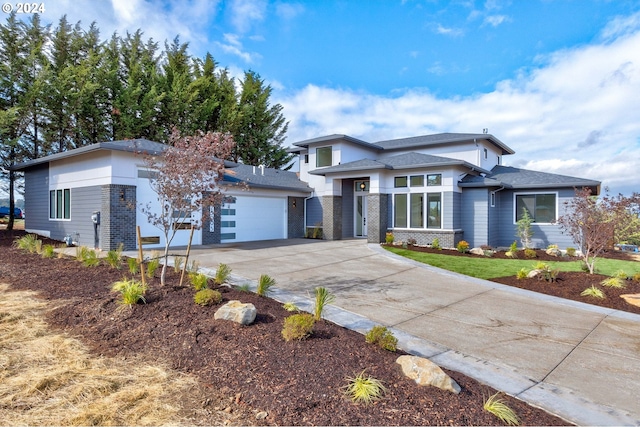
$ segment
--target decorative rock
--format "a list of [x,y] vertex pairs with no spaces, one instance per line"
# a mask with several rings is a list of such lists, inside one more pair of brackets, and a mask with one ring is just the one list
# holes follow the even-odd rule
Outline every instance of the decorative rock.
[[260,411],[262,412],[258,412],[255,416],[257,420],[261,420],[267,418],[268,414],[266,411]]
[[409,378],[414,380],[419,385],[429,385],[458,394],[461,390],[460,386],[435,364],[427,359],[416,356],[404,355],[396,359],[396,363],[400,364],[404,375]]
[[622,298],[628,303],[632,305],[640,307],[640,294],[624,294],[619,296]]
[[483,256],[485,255],[485,251],[481,248],[471,248],[473,249],[469,250],[469,253],[476,255],[480,255]]
[[256,314],[256,309],[254,305],[250,303],[243,303],[234,299],[218,309],[214,316],[215,319],[230,320],[245,325],[249,325],[255,320]]
[[541,274],[542,270],[535,269],[533,270],[532,270],[528,273],[527,278],[534,278]]
[[546,250],[546,254],[550,255],[551,256],[558,257],[562,256],[562,254],[561,250],[556,247],[551,247],[547,249]]

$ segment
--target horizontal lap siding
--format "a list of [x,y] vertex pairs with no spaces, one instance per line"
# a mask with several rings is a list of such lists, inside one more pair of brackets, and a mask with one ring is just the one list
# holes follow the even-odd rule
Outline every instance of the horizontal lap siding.
[[94,228],[91,216],[94,211],[100,211],[102,194],[101,186],[89,186],[91,187],[75,188],[71,188],[71,207],[70,220],[62,221],[63,220],[50,221],[52,229],[52,233],[51,237],[57,240],[63,240],[66,235],[70,235],[75,241],[76,237],[79,245],[93,247],[94,245]]
[[49,173],[48,164],[46,164],[29,169],[25,173],[25,195],[27,195],[25,202],[25,211],[26,215],[25,222],[25,227],[27,230],[50,231],[49,210]]
[[464,232],[463,239],[469,243],[473,248],[484,244],[488,244],[489,239],[488,232],[488,217],[489,201],[488,190],[483,188],[478,189],[470,188],[465,188],[461,195],[462,203],[461,225]]

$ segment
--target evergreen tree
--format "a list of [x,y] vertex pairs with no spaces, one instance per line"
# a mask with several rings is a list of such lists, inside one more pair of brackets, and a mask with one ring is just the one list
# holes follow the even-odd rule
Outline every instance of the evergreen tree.
[[265,86],[258,74],[252,71],[247,71],[242,82],[242,89],[239,101],[239,107],[240,113],[234,135],[237,144],[235,155],[235,160],[247,164],[260,165],[276,168],[283,168],[292,160],[293,155],[289,154],[282,145],[286,136],[288,125],[282,113],[282,106],[278,104],[271,106],[269,100],[272,90],[271,86]]

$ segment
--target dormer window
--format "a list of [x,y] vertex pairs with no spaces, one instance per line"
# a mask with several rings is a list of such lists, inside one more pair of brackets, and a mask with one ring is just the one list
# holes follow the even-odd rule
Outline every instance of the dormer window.
[[316,148],[316,166],[319,167],[332,166],[332,146]]
[[484,149],[484,159],[487,160],[488,158],[488,151],[485,147]]

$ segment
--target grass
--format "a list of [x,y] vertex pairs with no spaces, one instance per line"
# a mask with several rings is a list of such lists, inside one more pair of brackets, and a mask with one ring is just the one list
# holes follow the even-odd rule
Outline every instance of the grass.
[[[461,257],[419,252],[393,247],[384,247],[389,251],[413,260],[458,273],[487,280],[499,277],[515,276],[522,267],[529,270],[533,267],[531,260]],[[611,259],[600,258],[595,261],[598,274],[613,275],[620,270],[638,272],[640,268],[637,262]],[[566,262],[552,262],[548,263],[551,268],[567,272],[572,271],[581,272],[581,262],[578,260]]]
[[0,349],[0,364],[3,368],[0,374],[0,417],[3,425],[178,425],[181,421],[175,396],[182,394],[196,384],[195,379],[166,369],[160,366],[149,365],[133,358],[123,359],[93,357],[78,340],[50,331],[44,319],[46,303],[38,300],[35,292],[21,291],[10,291],[6,285],[0,285]]
[[332,304],[335,300],[335,296],[329,292],[326,288],[322,287],[316,287],[314,292],[315,294],[314,317],[316,320],[320,320],[325,309],[327,305]]
[[221,262],[216,270],[216,272],[214,278],[214,283],[217,285],[221,285],[226,282],[229,278],[232,270],[231,269],[227,264],[222,263]]
[[267,296],[271,291],[274,286],[275,288],[276,280],[267,275],[263,274],[259,278],[256,293],[260,296]]
[[515,412],[509,407],[505,404],[503,399],[499,398],[500,393],[496,393],[488,398],[483,405],[484,410],[492,414],[506,424],[512,426],[517,426],[520,422]]
[[603,291],[596,287],[592,285],[591,287],[585,289],[580,295],[583,296],[589,296],[601,299],[607,298]]
[[144,295],[147,289],[142,283],[133,279],[129,280],[122,280],[114,283],[110,289],[114,292],[119,292],[121,295],[120,303],[124,305],[132,306],[140,301],[146,302]]

